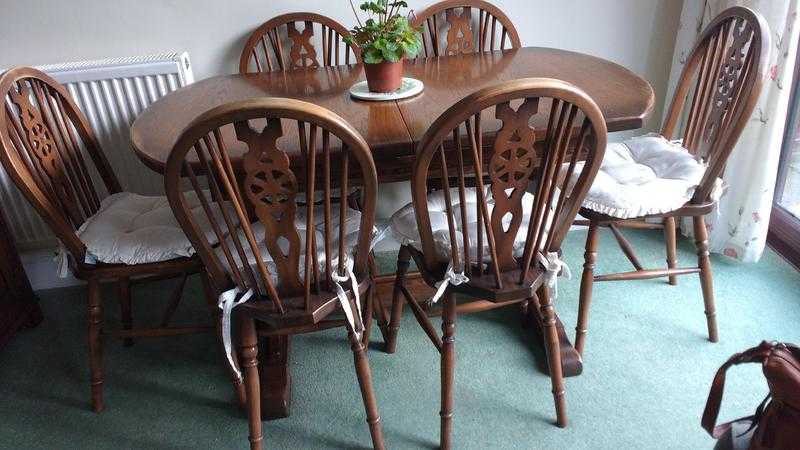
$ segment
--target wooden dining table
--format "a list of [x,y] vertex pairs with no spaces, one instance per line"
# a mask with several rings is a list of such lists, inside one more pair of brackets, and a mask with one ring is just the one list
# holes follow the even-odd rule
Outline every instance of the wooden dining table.
[[[486,86],[515,79],[540,77],[557,78],[571,83],[585,91],[598,105],[604,115],[609,132],[637,129],[642,127],[654,106],[654,91],[648,82],[622,66],[606,60],[585,54],[550,48],[526,47],[518,49],[413,60],[406,63],[404,76],[422,80],[425,87],[423,93],[408,99],[383,102],[360,101],[350,97],[349,88],[364,78],[362,65],[325,67],[297,71],[218,76],[199,81],[168,94],[151,105],[136,119],[131,129],[131,142],[138,157],[152,170],[163,173],[170,152],[183,130],[202,112],[229,102],[261,97],[283,97],[307,101],[331,110],[353,125],[367,141],[373,153],[379,182],[409,181],[417,145],[435,119],[458,100]],[[271,337],[261,344],[262,414],[265,419],[287,417],[291,399],[291,378],[288,366],[290,337]],[[564,376],[573,376],[582,373],[582,362],[566,335],[563,325],[558,320]],[[496,129],[489,120],[482,131],[491,135]],[[291,148],[294,142],[288,141],[284,145]],[[483,145],[491,145],[488,137]]]

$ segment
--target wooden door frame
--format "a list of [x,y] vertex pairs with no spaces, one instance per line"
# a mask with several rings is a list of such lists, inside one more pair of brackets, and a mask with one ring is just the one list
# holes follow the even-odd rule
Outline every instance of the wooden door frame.
[[778,204],[783,192],[787,170],[787,165],[791,152],[789,143],[797,130],[791,125],[800,119],[800,102],[798,85],[800,85],[800,44],[798,46],[790,96],[789,114],[787,114],[778,172],[776,179],[771,216],[767,238],[768,245],[793,265],[796,269],[800,270],[800,219],[794,216]]

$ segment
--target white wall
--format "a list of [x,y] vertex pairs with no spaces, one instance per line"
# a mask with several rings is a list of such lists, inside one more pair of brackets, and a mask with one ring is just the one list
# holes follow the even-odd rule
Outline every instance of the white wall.
[[[246,37],[256,26],[274,15],[297,10],[314,11],[331,17],[348,26],[354,22],[347,0],[141,0],[0,0],[4,19],[0,32],[0,68],[18,65],[30,65],[184,50],[189,52],[197,79],[237,71],[239,53]],[[657,105],[646,127],[657,128],[660,124],[664,93],[667,84],[675,37],[683,0],[493,0],[510,17],[518,29],[523,45],[555,47],[588,53],[617,62],[649,80],[657,93]],[[385,217],[408,199],[408,190],[403,186],[382,186],[382,202],[378,215]],[[408,0],[411,7],[419,10],[435,0]]]
[[[347,0],[127,0],[0,0],[4,19],[0,32],[0,66],[29,65],[183,50],[189,51],[197,79],[219,74],[236,72],[239,53],[245,38],[255,26],[275,15],[296,10],[315,11],[331,17],[348,26],[354,22]],[[511,18],[520,32],[523,45],[556,47],[584,52],[609,59],[625,66],[651,81],[661,102],[667,81],[682,0],[494,0]],[[408,0],[411,7],[419,10],[434,0]],[[651,123],[659,122],[661,108],[657,106]]]

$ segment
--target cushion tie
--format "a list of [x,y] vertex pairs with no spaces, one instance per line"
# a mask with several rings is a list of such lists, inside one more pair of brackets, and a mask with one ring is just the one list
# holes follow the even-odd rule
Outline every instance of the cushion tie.
[[57,276],[62,279],[67,278],[69,274],[69,270],[68,251],[66,247],[60,239],[58,241],[58,249],[56,254],[54,260],[57,266]]
[[554,300],[558,298],[557,281],[559,274],[563,274],[566,279],[571,279],[571,272],[568,266],[564,261],[560,259],[557,252],[548,252],[545,254],[541,252],[537,252],[537,260],[545,270],[544,284],[550,289],[552,298]]
[[[346,272],[344,276],[339,275],[335,270],[331,275],[336,291],[338,299],[348,322],[359,340],[361,339],[364,328],[360,298],[356,277],[353,271],[353,264],[345,253],[344,267]],[[346,293],[341,284],[350,280],[350,286],[353,293],[354,301],[356,308],[356,314],[355,315]],[[356,323],[355,316],[357,314],[358,320]]]
[[218,298],[218,305],[222,312],[222,321],[221,325],[224,348],[227,360],[240,382],[242,381],[242,376],[240,371],[233,359],[232,348],[231,325],[231,316],[233,308],[249,300],[255,292],[251,287],[237,299],[242,290],[237,286],[237,287],[221,293]]
[[430,300],[430,304],[437,303],[444,294],[449,285],[457,286],[461,284],[469,282],[469,279],[463,272],[455,273],[452,266],[452,262],[448,266],[444,279],[437,284],[437,290],[433,297]]

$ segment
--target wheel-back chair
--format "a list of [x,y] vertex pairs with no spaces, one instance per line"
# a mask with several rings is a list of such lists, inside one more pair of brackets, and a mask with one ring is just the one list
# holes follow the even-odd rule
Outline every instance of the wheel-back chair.
[[[165,336],[212,331],[214,326],[168,326],[172,316],[179,304],[187,276],[202,271],[199,259],[190,256],[161,259],[153,257],[145,263],[131,264],[116,262],[118,254],[94,257],[82,237],[91,227],[104,221],[113,208],[123,208],[126,197],[88,122],[64,87],[46,74],[33,68],[19,67],[5,72],[0,79],[0,94],[5,102],[0,112],[0,158],[6,171],[28,201],[42,217],[62,245],[62,254],[75,277],[88,283],[87,295],[89,362],[91,377],[91,407],[96,412],[103,411],[103,336],[110,335],[122,338],[131,346],[133,337]],[[167,304],[159,327],[132,329],[131,284],[173,277],[180,280]],[[121,308],[122,330],[109,331],[104,328],[101,284],[104,280],[117,282]],[[160,249],[135,242],[132,246],[145,253],[158,253]],[[165,198],[137,197],[149,202],[163,203],[167,216],[171,217]],[[177,223],[160,223],[176,233],[183,237]],[[114,251],[125,252],[124,244]],[[215,309],[212,301],[208,307]]]
[[[227,310],[240,303],[236,310],[241,325],[240,360],[244,375],[249,415],[251,449],[262,446],[257,336],[289,335],[346,326],[374,447],[383,449],[384,445],[364,343],[368,335],[374,286],[368,262],[374,230],[377,176],[369,145],[351,125],[327,109],[298,100],[279,98],[264,98],[221,105],[197,117],[183,133],[167,159],[166,188],[171,206],[209,273],[211,285]],[[215,239],[203,233],[189,211],[185,193],[179,192],[180,180],[188,177],[213,227]],[[358,186],[361,197],[359,212],[344,202],[333,203],[333,189],[346,190]],[[214,217],[212,205],[224,198],[234,204],[234,213]],[[322,203],[296,201],[299,194],[322,192]],[[234,146],[244,147],[244,157],[232,156]],[[346,319],[329,318],[333,312],[344,312]],[[237,365],[236,359],[229,355],[231,364]],[[360,298],[366,299],[363,313]]]
[[423,10],[413,18],[412,25],[421,28],[423,46],[422,57],[450,56],[466,53],[478,53],[522,47],[518,33],[511,20],[496,6],[482,0],[446,0],[431,5]]
[[[442,372],[441,449],[451,448],[455,359],[455,320],[458,312],[473,312],[523,303],[541,312],[558,426],[567,424],[561,360],[553,303],[555,279],[560,269],[559,248],[599,167],[605,147],[607,131],[603,115],[592,99],[571,84],[555,79],[531,78],[511,81],[486,88],[466,97],[451,107],[434,122],[421,140],[412,173],[412,203],[391,218],[394,231],[404,237],[398,258],[388,349],[394,351],[404,300],[440,354]],[[442,338],[438,335],[428,316],[436,311],[422,305],[406,285],[406,272],[412,257],[425,283],[438,291],[430,303],[442,298]],[[579,178],[572,187],[559,173],[560,167]],[[492,129],[494,119],[503,123],[497,132],[484,134],[483,128]],[[399,217],[406,217],[411,230],[401,231]],[[447,189],[430,191],[429,186],[437,181]],[[473,301],[458,305],[456,298]]]
[[[277,16],[260,25],[249,37],[240,56],[239,73],[243,74],[256,72],[287,71],[309,68],[327,67],[359,63],[361,59],[360,50],[357,45],[344,43],[344,38],[351,35],[345,27],[334,20],[316,13],[304,12],[297,12]],[[319,46],[315,46],[313,39],[317,30],[319,34]],[[321,60],[317,50],[322,50]]]
[[[588,219],[588,233],[585,250],[585,262],[581,283],[579,313],[576,329],[576,350],[582,354],[585,345],[593,283],[599,281],[637,280],[668,277],[669,284],[676,285],[678,275],[699,274],[705,308],[709,341],[718,342],[718,334],[707,229],[704,217],[714,209],[721,188],[718,179],[723,173],[726,162],[755,107],[765,79],[769,53],[769,27],[758,13],[744,7],[733,7],[722,12],[704,29],[686,62],[660,134],[669,141],[680,137],[681,146],[707,167],[690,201],[677,209],[659,214],[622,219],[594,211],[586,206],[579,213]],[[667,268],[645,269],[636,256],[633,247],[620,232],[621,227],[653,229],[663,228],[666,242]],[[635,270],[629,272],[594,275],[600,227],[608,227]],[[677,267],[676,221],[682,217],[692,217],[698,264],[691,267]]]

